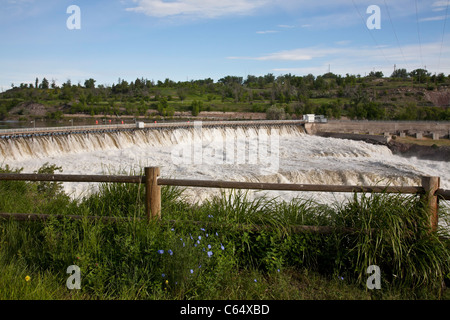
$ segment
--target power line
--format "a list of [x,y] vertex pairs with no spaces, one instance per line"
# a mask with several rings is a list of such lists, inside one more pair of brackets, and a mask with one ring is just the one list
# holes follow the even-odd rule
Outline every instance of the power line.
[[[392,65],[390,61],[389,61],[384,53],[384,52],[378,44],[375,38],[368,28],[366,28],[370,35],[376,46],[380,51],[385,59],[388,63],[390,65]],[[353,4],[361,19],[364,25],[366,24],[366,22],[364,18],[357,7],[354,0],[352,0]]]
[[386,0],[384,0],[384,2],[389,19],[392,27],[393,31],[394,34],[400,51],[402,56],[405,63],[406,68],[409,69],[407,62],[402,49],[396,32],[393,24]]
[[421,63],[421,67],[423,66],[423,62],[422,49],[420,33],[419,21],[418,10],[417,0],[415,0],[416,17],[417,25],[417,30],[419,43],[420,55]]
[[443,30],[442,38],[441,43],[440,54],[439,52],[438,66],[437,70],[439,71],[440,67],[441,56],[443,47],[445,31],[446,26],[446,22],[448,14],[448,9],[450,1],[448,1],[450,0],[446,1],[446,7],[444,23]]

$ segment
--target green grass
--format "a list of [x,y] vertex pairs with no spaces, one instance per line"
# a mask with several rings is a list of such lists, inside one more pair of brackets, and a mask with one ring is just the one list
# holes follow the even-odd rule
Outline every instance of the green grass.
[[434,140],[430,138],[427,138],[417,139],[413,137],[401,137],[397,136],[395,140],[396,141],[401,143],[405,143],[421,145],[426,146],[431,146],[435,145],[439,147],[442,146],[450,146],[450,139],[445,139]]
[[[55,183],[43,184],[3,180],[0,184],[0,212],[48,213],[128,217],[132,219],[118,222],[103,222],[86,219],[54,218],[44,221],[26,221],[0,220],[0,299],[211,299],[273,299],[449,299],[449,292],[441,288],[442,281],[450,275],[449,256],[449,242],[439,237],[448,236],[448,231],[442,229],[430,234],[422,205],[418,197],[381,194],[373,195],[367,194],[359,195],[342,204],[322,205],[309,200],[295,199],[287,203],[269,198],[250,200],[245,192],[237,191],[224,193],[200,205],[191,204],[183,198],[183,189],[172,187],[162,187],[162,221],[148,223],[144,218],[144,186],[136,184],[102,184],[99,192],[76,200],[68,198]],[[294,225],[305,225],[347,227],[356,228],[353,234],[333,233],[329,234],[295,233],[289,228]],[[373,263],[381,267],[382,273],[382,289],[373,291],[366,288],[366,268]],[[67,269],[70,265],[80,266],[82,283],[80,291],[66,289]],[[442,207],[441,219],[448,219],[448,207]],[[41,171],[48,172],[59,168],[47,164]],[[1,171],[12,171],[7,167]]]

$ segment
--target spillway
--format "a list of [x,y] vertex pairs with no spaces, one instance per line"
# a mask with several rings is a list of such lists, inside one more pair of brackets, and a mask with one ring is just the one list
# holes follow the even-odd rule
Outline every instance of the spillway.
[[[23,168],[23,172],[33,172],[47,162],[61,166],[66,174],[134,174],[145,166],[161,166],[161,176],[166,178],[288,183],[354,185],[419,185],[421,175],[441,176],[441,188],[450,189],[450,173],[448,162],[420,160],[415,158],[403,158],[393,154],[386,146],[369,144],[364,142],[315,136],[306,134],[301,126],[295,125],[275,126],[258,126],[167,128],[118,132],[76,134],[9,139],[0,139],[0,166],[7,164],[14,168]],[[341,199],[339,194],[251,191],[252,196],[268,195],[288,199],[296,196],[313,197],[319,201],[328,202]],[[65,190],[75,198],[96,189],[81,183],[64,183]],[[188,188],[187,192],[193,201],[201,201],[216,194],[219,190],[209,189]]]

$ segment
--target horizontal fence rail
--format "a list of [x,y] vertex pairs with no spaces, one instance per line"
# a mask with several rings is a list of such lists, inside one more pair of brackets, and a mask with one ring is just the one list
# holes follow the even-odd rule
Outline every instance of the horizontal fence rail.
[[[193,187],[243,189],[266,190],[318,192],[339,192],[348,193],[356,192],[391,193],[414,194],[421,194],[426,192],[422,186],[377,186],[337,185],[299,184],[271,183],[246,182],[228,181],[204,180],[174,179],[158,178],[157,185]],[[64,174],[38,174],[16,173],[0,173],[0,180],[31,181],[40,182],[38,181],[69,182],[113,183],[145,183],[145,176],[106,175],[86,175]],[[450,190],[438,189],[434,194],[445,200],[450,200]]]
[[[9,181],[81,182],[98,183],[133,183],[145,185],[145,199],[146,215],[148,220],[161,219],[161,186],[199,187],[206,188],[243,189],[314,192],[377,193],[419,194],[425,201],[430,218],[430,223],[433,230],[437,229],[439,200],[450,200],[450,190],[439,188],[440,177],[422,177],[422,186],[359,186],[303,184],[268,183],[206,180],[176,179],[160,178],[160,167],[145,167],[143,176],[107,175],[50,174],[6,173],[0,173],[0,180]],[[30,214],[10,213],[0,213],[0,217],[14,217],[18,220],[33,220],[46,219],[48,215],[39,215],[35,217]],[[314,230],[321,227],[303,226],[296,226],[303,230]],[[107,217],[90,217],[95,219],[106,220],[117,220],[117,218]],[[327,231],[331,227],[324,227]]]
[[415,186],[410,187],[380,186],[370,187],[372,186],[354,186],[305,184],[266,183],[250,182],[219,181],[211,180],[194,180],[172,179],[158,179],[158,184],[161,185],[178,186],[193,187],[216,188],[243,189],[266,190],[295,191],[326,192],[370,192],[379,193],[383,192],[390,193],[399,193],[410,194],[423,193],[425,192],[423,187]]
[[113,175],[87,175],[65,174],[44,174],[10,173],[0,173],[0,180],[21,181],[33,181],[37,182],[41,181],[68,182],[87,182],[110,183],[144,183],[145,181],[144,176],[135,176]]

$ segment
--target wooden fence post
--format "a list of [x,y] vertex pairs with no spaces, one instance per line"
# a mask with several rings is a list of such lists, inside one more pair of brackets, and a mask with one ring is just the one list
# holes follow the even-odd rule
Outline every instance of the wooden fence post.
[[160,174],[160,167],[147,167],[144,169],[145,177],[145,191],[146,189],[145,200],[146,214],[149,221],[152,219],[160,219],[161,215],[161,187],[157,184],[157,180]]
[[432,231],[436,231],[438,224],[438,218],[439,200],[435,193],[439,188],[440,182],[440,178],[436,177],[422,176],[422,186],[426,192],[422,198],[424,202],[425,207],[428,212],[430,220],[430,226]]

